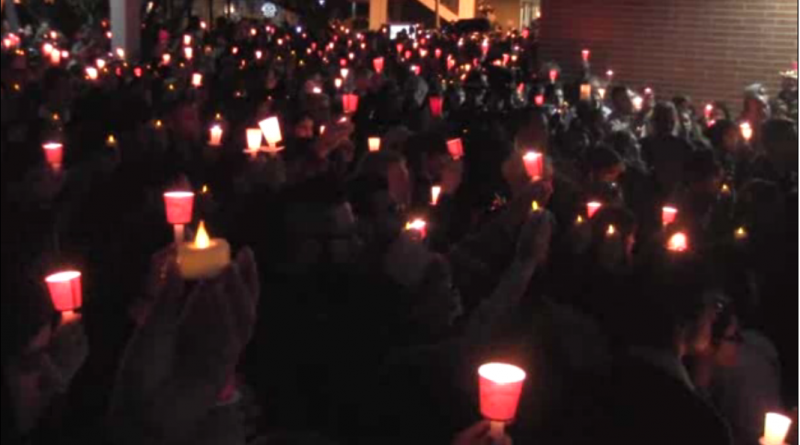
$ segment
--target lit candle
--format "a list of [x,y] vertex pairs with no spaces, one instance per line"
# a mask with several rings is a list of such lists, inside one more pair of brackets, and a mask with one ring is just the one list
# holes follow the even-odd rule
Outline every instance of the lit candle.
[[775,413],[770,413],[766,415],[764,436],[760,442],[763,445],[785,445],[786,439],[793,421],[785,416]]
[[46,159],[48,163],[55,172],[59,172],[61,170],[63,162],[63,145],[59,143],[52,142],[48,143],[44,143],[42,147],[44,151]]
[[464,156],[464,152],[462,140],[459,138],[448,140],[447,144],[448,150],[452,158],[456,161],[460,160]]
[[164,199],[167,219],[168,223],[174,226],[175,243],[180,245],[185,239],[184,231],[186,225],[192,221],[193,208],[195,194],[188,191],[172,191],[164,193]]
[[531,205],[531,211],[535,213],[541,211],[541,207],[539,203],[539,202],[534,200]]
[[381,145],[381,138],[377,137],[370,137],[368,140],[368,144],[369,152],[376,152],[380,151]]
[[727,184],[723,184],[720,191],[721,191],[722,194],[727,196],[731,194],[731,189],[729,185]]
[[121,48],[116,49],[116,53],[119,59],[124,60],[125,58],[125,50]]
[[608,82],[611,83],[613,79],[614,75],[614,71],[612,70],[608,70],[606,74],[608,79]]
[[380,58],[375,58],[373,61],[373,66],[377,74],[382,74],[384,68],[385,62],[384,58],[382,57],[378,57]]
[[442,187],[440,186],[433,186],[431,189],[431,205],[433,206],[437,206],[442,192]]
[[213,278],[221,273],[230,263],[230,247],[227,241],[220,239],[211,239],[205,228],[204,224],[201,220],[194,242],[184,243],[179,246],[178,253],[178,264],[181,274],[184,279],[192,281]]
[[448,71],[452,71],[455,67],[457,62],[456,61],[456,60],[452,58],[448,58],[447,61],[447,67]]
[[580,99],[583,101],[589,101],[591,100],[592,92],[592,88],[591,84],[585,83],[580,85]]
[[343,85],[343,80],[340,78],[336,78],[334,81],[334,85],[337,90],[340,89]]
[[681,253],[685,252],[689,250],[689,240],[686,234],[679,232],[671,236],[667,244],[667,250],[674,252]]
[[590,59],[590,50],[588,49],[583,49],[582,52],[582,58],[585,63],[588,63]]
[[405,227],[405,230],[415,235],[415,238],[419,239],[420,241],[425,239],[427,236],[427,222],[422,219],[415,219],[407,223]]
[[666,206],[662,208],[662,223],[665,227],[675,222],[677,218],[679,211],[674,207],[670,206]]
[[536,106],[540,107],[544,106],[545,102],[545,96],[542,94],[537,94],[534,98],[534,102]]
[[183,42],[184,46],[190,46],[192,43],[192,36],[188,34],[187,34],[183,36]]
[[430,107],[432,116],[435,118],[440,118],[443,114],[443,106],[444,102],[442,96],[431,96],[429,100]]
[[97,69],[101,70],[105,68],[106,66],[106,62],[105,60],[100,58],[96,60],[95,64],[97,68]]
[[343,104],[343,111],[347,114],[353,114],[357,112],[358,108],[359,100],[359,96],[355,94],[349,93],[351,94],[344,94],[342,98]]
[[615,226],[613,225],[609,225],[606,232],[606,236],[610,238],[616,236],[617,231]]
[[192,85],[197,88],[201,87],[203,83],[203,75],[199,73],[194,73],[192,76]]
[[278,118],[273,116],[258,123],[260,128],[271,150],[277,149],[278,145],[282,140],[282,134]]
[[539,180],[543,177],[544,169],[544,158],[542,154],[534,151],[529,151],[524,155],[523,159],[525,166],[527,172],[530,178],[535,181]]
[[632,100],[634,108],[637,111],[641,111],[643,107],[644,99],[640,96],[635,96]]
[[221,126],[215,123],[210,129],[210,135],[209,146],[216,147],[221,146],[221,143],[223,134],[223,130]]
[[607,90],[606,89],[601,87],[602,88],[598,88],[598,93],[602,101],[603,99],[604,101],[606,94]]
[[753,129],[750,123],[748,122],[743,122],[740,126],[741,133],[746,142],[750,142],[753,136]]
[[163,54],[162,57],[162,64],[165,65],[169,65],[171,61],[171,55],[169,54]]
[[42,54],[49,57],[52,52],[53,52],[54,48],[52,44],[50,43],[44,43],[42,47]]
[[592,202],[587,203],[587,214],[590,219],[593,218],[596,213],[602,208],[603,204],[599,202],[594,201]]
[[191,61],[193,58],[193,48],[191,47],[185,47],[184,50],[184,55],[186,60]]
[[515,420],[524,383],[527,377],[525,371],[513,365],[498,363],[491,363],[479,367],[480,408],[482,416],[491,422],[491,429],[490,434],[494,443],[502,443],[505,432],[505,424]]
[[551,69],[549,72],[549,76],[551,83],[556,83],[556,82],[558,78],[558,70],[554,69]]
[[55,65],[59,65],[61,61],[61,52],[57,50],[54,50],[50,52],[50,58],[51,64]]
[[97,69],[93,67],[87,67],[85,71],[86,71],[86,75],[88,80],[94,81],[98,79],[99,74]]
[[412,65],[410,69],[416,76],[419,76],[421,74],[421,70],[420,66],[415,64],[416,65]]
[[67,320],[74,317],[74,312],[82,307],[82,284],[81,280],[82,274],[77,271],[64,271],[47,276],[45,279],[53,305],[56,311],[60,312],[65,320]]
[[257,154],[260,150],[262,146],[262,142],[263,134],[261,129],[257,128],[251,128],[246,130],[246,135],[247,145],[248,151],[252,154]]
[[743,227],[739,227],[735,232],[735,239],[738,241],[743,241],[747,239],[748,235],[747,230]]
[[117,144],[117,140],[113,134],[109,134],[106,139],[106,143],[107,147],[112,148],[116,148]]
[[706,121],[711,121],[712,119],[712,115],[714,108],[713,104],[707,104],[705,107],[704,114]]
[[341,78],[346,80],[349,75],[349,69],[347,68],[342,68],[340,71]]
[[442,50],[438,48],[436,50],[435,48],[434,54],[436,59],[440,59],[442,55]]

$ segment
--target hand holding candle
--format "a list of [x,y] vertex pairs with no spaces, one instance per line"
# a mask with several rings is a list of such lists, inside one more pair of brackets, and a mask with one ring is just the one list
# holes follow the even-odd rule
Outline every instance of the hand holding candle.
[[424,219],[417,218],[407,223],[405,227],[406,232],[411,233],[416,240],[423,241],[427,238],[427,223]]
[[676,221],[679,211],[674,207],[670,206],[666,206],[662,208],[662,223],[664,227],[668,226],[672,224]]
[[491,438],[496,443],[504,440],[505,431],[505,424],[515,419],[522,391],[527,375],[522,369],[512,365],[497,363],[485,364],[479,369],[480,383],[480,401],[481,413],[487,420],[491,421]]
[[457,161],[461,159],[464,155],[463,143],[461,139],[457,138],[458,139],[452,139],[447,142],[448,150],[453,160]]
[[368,144],[369,152],[373,153],[375,152],[379,152],[381,148],[381,138],[377,137],[370,137],[368,140]]
[[209,145],[213,147],[217,147],[221,146],[222,142],[223,130],[221,126],[215,123],[210,129],[210,134]]
[[263,135],[272,151],[276,151],[280,142],[282,142],[282,134],[278,118],[274,116],[260,122],[259,126]]
[[48,163],[55,172],[60,172],[62,168],[63,162],[63,145],[59,143],[49,142],[42,145],[44,151],[46,159]]
[[524,155],[523,159],[525,166],[526,171],[528,175],[533,181],[537,181],[542,179],[544,174],[544,158],[542,154],[534,151],[529,151]]

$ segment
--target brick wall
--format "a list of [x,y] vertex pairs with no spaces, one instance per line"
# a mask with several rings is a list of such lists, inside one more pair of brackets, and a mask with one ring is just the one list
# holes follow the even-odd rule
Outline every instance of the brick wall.
[[616,79],[636,88],[653,87],[659,96],[669,98],[676,93],[689,94],[697,104],[712,100],[725,100],[735,111],[741,108],[742,89],[749,84],[761,82],[769,86],[771,96],[777,92],[780,84],[778,72],[790,69],[793,61],[797,60],[797,0],[543,0],[541,37],[542,43],[542,61],[555,60],[561,64],[567,76],[574,75],[580,67],[580,52],[583,47],[591,48],[593,72],[603,73],[610,68],[614,70]]

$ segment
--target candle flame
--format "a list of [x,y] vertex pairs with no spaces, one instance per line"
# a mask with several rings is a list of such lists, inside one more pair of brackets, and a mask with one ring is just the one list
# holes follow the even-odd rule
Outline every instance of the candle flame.
[[667,245],[667,249],[671,251],[680,253],[688,251],[689,247],[689,241],[687,235],[681,232],[678,232],[672,236],[669,240]]
[[197,234],[195,239],[194,246],[199,249],[206,249],[210,247],[211,241],[208,232],[207,232],[203,221],[201,221],[198,228]]
[[480,367],[479,372],[480,376],[495,383],[502,385],[516,383],[520,382],[525,380],[527,376],[524,370],[513,365],[497,363],[490,363]]
[[116,143],[116,139],[114,135],[113,134],[109,134],[107,138],[107,144],[110,145],[115,145]]
[[748,232],[747,234],[747,230],[743,227],[741,227],[736,230],[735,235],[735,236],[737,240],[741,240],[747,238]]
[[616,233],[616,229],[614,225],[609,225],[606,233],[607,235],[607,236],[611,237],[615,235]]
[[576,224],[578,225],[582,225],[584,222],[584,218],[580,215],[578,215],[576,220]]
[[540,211],[540,206],[538,202],[539,201],[533,201],[532,204],[532,211],[534,212],[536,212]]
[[405,229],[407,231],[422,231],[426,228],[427,224],[424,220],[420,219],[416,219],[406,224]]
[[721,187],[721,192],[725,194],[729,194],[731,191],[730,187],[726,184],[723,184],[722,189]]
[[75,271],[66,271],[64,272],[60,272],[46,277],[45,281],[48,283],[57,283],[68,282],[80,277],[81,277],[81,272]]

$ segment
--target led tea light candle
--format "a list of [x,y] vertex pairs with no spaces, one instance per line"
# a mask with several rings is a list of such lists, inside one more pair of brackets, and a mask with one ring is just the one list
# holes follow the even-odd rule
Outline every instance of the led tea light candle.
[[662,208],[662,223],[665,227],[675,222],[677,218],[679,212],[677,208],[670,206],[666,206]]
[[377,137],[370,137],[368,140],[368,144],[369,152],[373,153],[375,152],[379,152],[381,148],[381,138]]
[[82,304],[82,290],[81,273],[77,271],[62,271],[44,278],[55,310],[61,313],[65,321],[75,317],[75,311],[81,308]]
[[432,186],[431,191],[431,205],[433,206],[437,206],[442,192],[442,187],[440,186]]
[[213,147],[217,147],[221,146],[223,133],[223,130],[221,126],[215,123],[210,129],[210,134],[209,145]]
[[597,212],[602,208],[603,204],[599,202],[594,201],[592,202],[587,203],[587,214],[590,219],[594,217]]
[[438,118],[442,117],[443,113],[443,109],[444,101],[442,97],[438,96],[432,96],[429,100],[430,110],[431,108],[431,113],[434,118]]
[[534,151],[529,151],[524,155],[523,159],[525,166],[526,171],[531,179],[535,181],[539,180],[543,177],[544,169],[544,158],[542,154]]
[[743,241],[747,239],[748,237],[748,233],[745,227],[740,227],[735,231],[734,235],[736,240],[739,241]]
[[785,416],[775,413],[770,413],[766,415],[764,436],[760,441],[761,445],[786,445],[786,439],[792,424],[792,420]]
[[211,239],[203,222],[200,222],[195,240],[192,242],[179,245],[178,252],[178,265],[183,278],[190,281],[194,281],[213,278],[217,276],[230,264],[231,252],[229,243],[222,239]]
[[190,223],[192,220],[194,200],[194,193],[187,191],[171,191],[164,193],[164,198],[167,220],[169,224],[173,225],[174,231],[175,242],[179,245],[185,241],[185,225]]
[[679,232],[670,237],[667,243],[667,249],[672,252],[681,253],[685,252],[689,250],[689,240],[686,234]]
[[480,407],[482,416],[491,422],[491,429],[490,433],[493,443],[503,443],[506,424],[514,420],[516,416],[523,387],[527,376],[524,370],[512,365],[499,363],[490,363],[480,367],[478,372],[479,376]]
[[55,172],[60,172],[62,168],[63,162],[63,144],[54,142],[50,142],[42,145],[46,160],[51,167]]
[[462,140],[459,138],[448,140],[447,144],[448,150],[452,158],[456,161],[460,160],[464,156],[464,152]]
[[275,152],[279,151],[278,145],[282,140],[282,134],[278,117],[273,116],[258,123],[261,131],[269,146],[270,152]]

